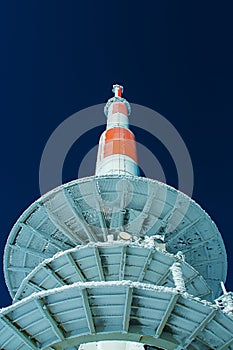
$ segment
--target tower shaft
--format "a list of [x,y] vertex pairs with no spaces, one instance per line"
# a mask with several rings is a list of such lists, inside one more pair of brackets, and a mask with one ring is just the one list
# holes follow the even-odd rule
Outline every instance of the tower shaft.
[[177,190],[160,182],[139,176],[135,138],[129,127],[130,104],[122,97],[123,87],[115,84],[113,88],[114,95],[104,106],[108,124],[100,139],[95,176],[72,181],[49,192],[33,203],[16,222],[7,240],[4,258],[4,272],[8,288],[13,298],[13,305],[0,310],[0,349],[9,350],[64,350],[141,350],[146,349],[187,350],[233,350],[233,297],[222,284],[224,295],[219,297],[221,291],[220,282],[225,280],[226,264],[225,248],[218,229],[206,212],[191,199]]
[[130,113],[130,107],[127,101],[121,97],[123,88],[119,85],[114,85],[113,91],[115,92],[115,96],[108,101],[105,111],[107,118],[107,128],[100,137],[96,167],[96,175],[112,174],[127,175],[139,175],[138,161],[137,158],[136,143],[134,135],[129,129],[129,122],[128,117]]

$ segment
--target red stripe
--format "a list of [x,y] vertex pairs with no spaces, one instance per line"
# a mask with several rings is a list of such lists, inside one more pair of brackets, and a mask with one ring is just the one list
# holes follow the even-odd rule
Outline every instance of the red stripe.
[[134,135],[130,130],[122,128],[113,128],[106,131],[105,135],[104,154],[104,158],[110,156],[114,154],[119,154],[128,156],[136,162],[137,162],[136,142],[135,141]]
[[128,111],[127,107],[124,103],[120,102],[116,102],[112,103],[112,114],[116,113],[118,112],[123,114],[127,116],[128,116]]
[[112,128],[107,130],[105,134],[105,139],[106,141],[115,140],[135,140],[134,134],[128,129],[119,127],[115,127],[117,128]]
[[118,96],[121,97],[122,95],[122,89],[120,88],[118,88],[117,91]]

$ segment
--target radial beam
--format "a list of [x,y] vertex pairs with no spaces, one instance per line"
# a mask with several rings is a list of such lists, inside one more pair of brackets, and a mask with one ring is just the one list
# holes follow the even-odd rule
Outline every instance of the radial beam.
[[103,211],[102,205],[101,205],[103,202],[101,195],[101,192],[99,187],[98,180],[95,185],[95,190],[94,194],[95,198],[95,202],[98,207],[97,213],[98,215],[101,228],[103,235],[104,241],[107,241],[108,229],[107,229],[105,217]]
[[96,262],[99,275],[99,277],[101,281],[105,281],[105,278],[102,266],[101,258],[99,252],[99,250],[95,245],[94,249],[94,253]]
[[27,274],[31,272],[31,268],[29,268],[21,266],[9,266],[7,269],[10,271],[19,272],[23,272]]
[[124,332],[128,332],[130,321],[131,306],[133,297],[133,289],[132,287],[128,287],[126,291],[126,296],[124,309],[123,320],[123,330]]
[[171,273],[171,270],[168,268],[165,272],[156,282],[157,285],[163,285],[163,284]]
[[198,324],[194,331],[190,335],[186,340],[184,344],[183,343],[183,348],[189,347],[188,346],[204,328],[214,317],[217,312],[217,308],[214,309],[212,309],[210,313],[204,319],[200,324]]
[[223,345],[217,348],[216,350],[222,350],[230,348],[230,347],[233,343],[233,338],[231,339]]
[[69,227],[61,222],[60,221],[52,211],[51,209],[47,209],[49,210],[49,217],[50,219],[53,223],[59,230],[62,234],[71,239],[77,244],[85,244],[85,241],[81,239],[81,238],[76,235],[75,234]]
[[80,291],[83,302],[83,305],[87,321],[89,330],[90,330],[90,333],[95,333],[95,327],[93,317],[90,306],[88,297],[87,290],[85,289],[81,289]]
[[145,259],[145,261],[139,276],[138,278],[138,282],[141,282],[143,279],[148,268],[153,257],[154,252],[155,251],[151,249],[148,254],[148,255]]
[[192,283],[195,279],[196,278],[201,275],[196,271],[197,272],[193,273],[193,275],[185,281],[185,283],[186,287]]
[[155,190],[149,188],[149,194],[146,202],[141,212],[132,222],[132,224],[129,223],[127,227],[129,231],[130,230],[133,229],[134,234],[139,236],[142,230],[145,219],[148,217],[153,201],[156,195],[157,189]]
[[52,236],[45,232],[40,230],[33,227],[27,223],[27,224],[24,223],[20,223],[20,226],[25,229],[30,231],[35,234],[35,235],[40,237],[46,241],[47,242],[48,242],[59,250],[63,250],[66,246],[71,247],[69,244],[65,243],[62,242],[53,238]]
[[124,278],[125,271],[126,259],[126,254],[127,246],[125,245],[123,245],[122,248],[120,260],[119,271],[119,280],[123,280]]
[[60,327],[59,329],[57,322],[52,315],[49,310],[49,309],[43,300],[44,299],[35,299],[35,301],[43,317],[48,320],[51,327],[55,333],[56,335],[61,341],[65,339],[65,335],[61,329]]
[[36,284],[32,281],[31,282],[30,280],[26,283],[38,291],[43,291],[46,289]]
[[14,250],[20,250],[22,252],[36,256],[42,259],[50,258],[51,256],[50,254],[43,252],[38,251],[38,250],[26,247],[19,246],[10,244],[9,246]]
[[58,275],[51,267],[51,265],[50,267],[47,263],[47,265],[44,265],[43,268],[46,272],[50,274],[52,277],[56,279],[56,280],[60,285],[61,286],[67,285],[66,284],[63,279],[59,276]]
[[74,259],[72,255],[70,254],[72,253],[67,253],[66,256],[70,264],[73,266],[81,281],[84,282],[86,281],[86,279],[82,272],[82,271],[77,264]]
[[[72,244],[73,243],[79,244],[86,243],[76,235],[74,233],[69,227],[59,220],[55,213],[56,212],[56,208],[55,210],[52,210],[46,202],[42,202],[44,203],[38,203],[40,208],[41,208],[46,211],[46,214],[47,216],[57,229],[66,237],[67,237],[72,240]],[[65,203],[62,204],[63,207],[67,206],[67,202],[65,198]]]
[[36,343],[32,340],[29,337],[23,330],[19,328],[14,324],[5,316],[1,316],[0,319],[1,322],[9,328],[21,339],[24,344],[29,346],[30,348],[34,350],[38,350],[38,347]]
[[81,226],[85,232],[89,240],[92,241],[96,242],[97,240],[96,236],[93,233],[89,227],[88,223],[87,223],[82,214],[82,213],[79,212],[77,208],[77,205],[69,192],[65,189],[64,190],[64,194],[71,209],[76,219]]
[[167,321],[171,314],[176,304],[177,300],[179,296],[179,294],[174,294],[171,298],[166,310],[164,314],[161,319],[160,323],[156,330],[156,335],[158,338],[161,334],[162,333]]

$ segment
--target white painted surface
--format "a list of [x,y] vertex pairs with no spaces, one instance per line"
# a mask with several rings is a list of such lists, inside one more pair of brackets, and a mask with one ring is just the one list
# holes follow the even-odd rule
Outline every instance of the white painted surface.
[[84,344],[80,345],[79,350],[144,350],[143,344],[131,342],[115,341],[104,341],[102,342],[92,343]]
[[96,170],[96,175],[104,175],[108,174],[121,175],[119,174],[128,175],[138,175],[139,171],[139,169],[137,163],[131,158],[126,155],[116,154],[111,155],[105,158],[101,161],[97,161]]
[[107,129],[110,129],[115,127],[119,127],[128,129],[129,127],[129,120],[127,116],[122,113],[118,112],[116,112],[116,113],[108,115],[107,124]]

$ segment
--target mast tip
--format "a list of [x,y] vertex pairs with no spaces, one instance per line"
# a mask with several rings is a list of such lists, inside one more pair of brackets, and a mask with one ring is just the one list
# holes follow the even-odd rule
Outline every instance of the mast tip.
[[118,84],[114,84],[113,87],[112,91],[115,95],[115,97],[122,97],[123,91],[123,86],[122,86]]

